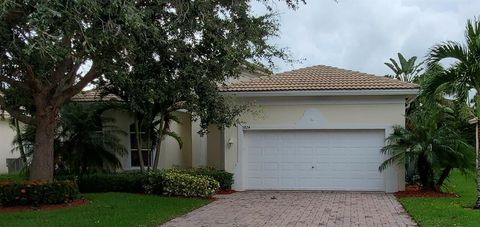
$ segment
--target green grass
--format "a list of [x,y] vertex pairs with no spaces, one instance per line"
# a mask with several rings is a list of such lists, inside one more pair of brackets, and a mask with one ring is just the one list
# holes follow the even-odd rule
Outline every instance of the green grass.
[[462,175],[458,172],[453,172],[446,184],[447,190],[455,193],[461,197],[455,198],[401,198],[400,201],[408,212],[420,226],[480,226],[480,210],[476,210],[472,209],[476,200],[475,183],[474,175],[466,176]]
[[123,193],[95,193],[83,195],[92,202],[90,204],[76,207],[53,210],[0,213],[0,226],[154,226],[165,222],[175,217],[179,216],[208,203],[208,200],[147,195]]
[[19,173],[3,173],[1,174],[0,175],[0,181],[4,180],[15,181],[24,180],[27,178],[23,176]]

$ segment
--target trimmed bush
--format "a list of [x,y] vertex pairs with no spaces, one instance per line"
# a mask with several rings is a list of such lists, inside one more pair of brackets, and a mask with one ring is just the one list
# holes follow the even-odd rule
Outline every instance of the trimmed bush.
[[219,184],[216,180],[212,178],[207,176],[195,175],[167,170],[167,171],[152,172],[148,174],[148,178],[147,182],[144,186],[147,193],[154,194],[162,194],[174,196],[196,197],[200,197],[207,198],[212,196],[219,188]]
[[194,168],[182,169],[178,168],[167,170],[166,171],[181,173],[186,173],[192,175],[196,175],[207,176],[212,178],[219,182],[221,190],[226,190],[231,189],[232,186],[234,182],[233,178],[233,174],[225,171],[223,170],[219,170],[209,167],[200,167],[198,168]]
[[91,174],[78,176],[76,180],[79,188],[80,192],[84,193],[105,192],[124,192],[139,193],[144,192],[143,185],[147,178],[147,175],[139,172],[125,172],[121,173],[99,174]]
[[78,197],[78,191],[77,187],[73,181],[55,181],[50,183],[46,181],[21,181],[17,182],[9,181],[0,182],[0,202],[1,206],[6,206],[29,205],[38,206],[44,204],[58,204],[67,203]]

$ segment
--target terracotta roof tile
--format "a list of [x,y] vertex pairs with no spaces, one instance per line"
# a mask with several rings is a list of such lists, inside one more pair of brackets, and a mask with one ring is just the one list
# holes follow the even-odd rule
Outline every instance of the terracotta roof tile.
[[321,65],[299,69],[262,77],[255,79],[236,83],[220,87],[220,91],[231,92],[268,91],[288,91],[311,90],[373,90],[396,89],[415,89],[419,87],[416,84],[403,82],[398,80],[355,71],[348,70]]
[[71,101],[78,102],[85,102],[104,101],[121,101],[121,98],[115,95],[111,94],[105,95],[103,97],[99,90],[90,90],[88,91],[83,91],[79,93],[71,98]]

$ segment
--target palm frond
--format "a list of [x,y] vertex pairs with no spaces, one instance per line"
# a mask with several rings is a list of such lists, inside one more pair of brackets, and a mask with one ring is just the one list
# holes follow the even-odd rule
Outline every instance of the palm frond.
[[179,145],[179,146],[181,150],[183,146],[183,142],[181,138],[177,133],[170,131],[166,132],[164,132],[164,134],[169,136],[175,139]]
[[445,59],[450,58],[456,59],[460,61],[467,61],[468,57],[468,52],[466,47],[460,43],[451,41],[447,41],[440,44],[436,45],[430,49],[430,52],[428,57],[427,60],[429,64],[436,63],[440,62],[440,61]]

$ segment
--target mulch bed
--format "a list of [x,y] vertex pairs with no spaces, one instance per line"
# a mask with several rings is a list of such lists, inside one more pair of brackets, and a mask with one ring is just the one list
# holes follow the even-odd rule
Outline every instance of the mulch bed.
[[410,197],[420,197],[433,198],[452,197],[457,197],[457,195],[453,193],[438,192],[432,191],[424,191],[418,190],[420,191],[403,191],[397,192],[396,191],[395,196],[399,198]]
[[226,189],[228,190],[222,190],[217,192],[216,194],[224,195],[227,194],[232,194],[236,192],[237,191],[230,189]]
[[90,203],[90,201],[85,199],[76,199],[72,201],[72,202],[64,204],[60,204],[42,205],[37,207],[27,206],[22,206],[4,207],[0,207],[0,212],[11,212],[30,211],[47,210],[51,210],[67,208],[75,207],[85,205]]

